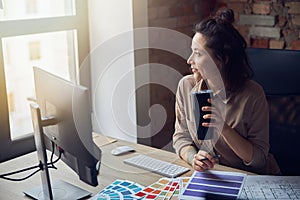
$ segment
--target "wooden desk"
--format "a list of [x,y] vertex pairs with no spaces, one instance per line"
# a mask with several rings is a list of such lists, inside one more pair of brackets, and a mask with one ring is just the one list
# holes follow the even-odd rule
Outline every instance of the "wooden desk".
[[[142,145],[119,140],[115,142],[111,143],[111,140],[106,139],[105,137],[99,136],[98,139],[102,141],[103,146],[101,146],[102,152],[102,162],[99,175],[98,177],[99,185],[96,187],[91,186],[79,180],[78,175],[65,164],[61,161],[56,163],[58,170],[50,169],[50,176],[52,181],[60,179],[71,183],[92,193],[93,195],[97,193],[115,180],[120,179],[130,180],[138,183],[142,185],[147,186],[161,178],[163,176],[134,167],[123,163],[123,160],[137,154],[144,154],[166,161],[188,167],[190,168],[190,166],[180,159],[176,154],[166,151]],[[28,179],[20,182],[14,182],[0,179],[0,199],[10,200],[11,199],[30,199],[23,194],[23,191],[40,185],[41,181],[40,174],[38,173]],[[0,174],[1,174],[17,170],[36,165],[38,162],[36,152],[31,153],[6,162],[0,164]],[[136,152],[120,156],[114,156],[110,153],[112,149],[118,146],[122,146],[123,145],[129,145],[135,148]],[[251,174],[244,171],[238,170],[220,165],[216,165],[215,170],[230,171],[236,171]],[[13,176],[16,178],[20,178],[29,174],[28,172]],[[192,170],[181,176],[189,176],[194,172]]]

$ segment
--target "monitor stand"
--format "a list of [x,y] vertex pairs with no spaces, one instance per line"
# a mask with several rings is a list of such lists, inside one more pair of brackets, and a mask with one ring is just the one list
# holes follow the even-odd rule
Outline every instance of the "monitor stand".
[[[62,180],[56,180],[58,181],[54,181],[51,185],[51,193],[52,199],[58,200],[67,199],[81,199],[83,198],[91,195],[91,193],[78,187],[71,184]],[[24,190],[24,194],[34,199],[43,200],[47,200],[51,199],[49,195],[48,194],[43,192],[43,187],[36,187],[29,190],[25,191]]]
[[34,131],[35,144],[36,146],[38,157],[39,162],[43,165],[43,169],[41,172],[42,186],[31,189],[23,192],[27,195],[35,199],[49,200],[58,199],[80,199],[87,196],[91,195],[91,193],[69,183],[60,180],[55,182],[51,186],[51,182],[48,168],[47,161],[46,147],[44,141],[43,127],[56,124],[57,120],[53,118],[42,119],[40,110],[37,104],[31,104],[31,112]]

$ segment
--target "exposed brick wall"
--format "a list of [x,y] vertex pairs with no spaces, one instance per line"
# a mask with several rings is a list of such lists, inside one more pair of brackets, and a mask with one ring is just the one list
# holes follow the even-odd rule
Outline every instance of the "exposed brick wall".
[[[160,27],[172,29],[180,32],[192,37],[193,34],[192,29],[195,23],[207,16],[218,8],[227,7],[234,10],[236,19],[234,24],[246,40],[249,47],[263,48],[286,49],[300,49],[300,0],[291,0],[287,1],[279,0],[148,0],[148,25],[151,27]],[[151,138],[151,145],[159,148],[163,148],[171,141],[174,130],[175,115],[174,110],[175,96],[171,91],[164,87],[150,83],[150,105],[158,104],[163,105],[166,110],[168,117],[164,127],[160,132]],[[152,63],[160,63],[171,67],[177,70],[183,75],[190,73],[189,66],[186,61],[177,55],[157,49],[151,49],[149,52],[149,61]],[[155,76],[155,74],[150,74],[150,81],[152,76]],[[143,115],[148,115],[148,113],[140,113]]]
[[262,48],[285,49],[300,50],[300,1],[294,0],[285,1],[279,0],[217,0],[217,4],[219,8],[226,7],[233,9],[236,15],[236,19],[235,25],[242,34],[250,47]]
[[168,28],[179,31],[186,34],[190,36],[193,34],[192,29],[194,24],[198,22],[204,17],[210,14],[210,10],[211,11],[215,9],[215,0],[209,0],[211,1],[203,0],[148,0],[148,11],[149,27],[161,27]]
[[[151,27],[160,27],[167,28],[178,31],[190,37],[194,36],[192,30],[195,24],[205,17],[209,15],[211,11],[215,9],[215,0],[206,1],[208,0],[148,0],[148,25]],[[166,110],[168,116],[164,127],[159,133],[154,135],[151,139],[152,146],[163,148],[172,140],[172,136],[174,132],[175,112],[175,95],[168,89],[162,86],[155,84],[150,84],[150,105],[158,104],[162,105]],[[159,63],[174,68],[183,75],[190,73],[189,66],[183,58],[170,52],[156,49],[151,49],[149,52],[149,59],[150,63]],[[152,76],[156,74],[150,74],[150,81]]]

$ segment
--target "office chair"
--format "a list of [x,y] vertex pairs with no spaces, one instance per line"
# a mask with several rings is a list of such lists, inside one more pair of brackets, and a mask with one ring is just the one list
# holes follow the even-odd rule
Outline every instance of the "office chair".
[[270,151],[274,156],[278,163],[281,169],[282,175],[300,175],[300,95],[300,51],[288,50],[265,49],[249,48],[246,51],[251,65],[252,65],[254,72],[254,80],[261,84],[264,89],[269,104],[270,116]]

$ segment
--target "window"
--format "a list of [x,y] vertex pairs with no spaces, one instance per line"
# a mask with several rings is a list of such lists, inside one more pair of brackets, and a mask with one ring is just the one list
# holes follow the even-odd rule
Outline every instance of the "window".
[[28,47],[29,45],[29,51],[30,57],[29,55],[30,61],[37,60],[41,60],[41,52],[40,41],[32,41],[34,42],[29,42]]
[[0,9],[0,99],[1,106],[0,109],[1,116],[0,121],[0,162],[34,150],[33,133],[30,110],[30,103],[35,100],[33,73],[32,67],[37,66],[68,80],[75,82],[80,79],[76,75],[79,69],[79,65],[87,55],[89,47],[87,20],[87,1],[83,0],[2,0],[4,9]]
[[32,19],[37,18],[39,19],[44,18],[51,18],[55,17],[64,16],[76,15],[76,12],[74,0],[2,0],[3,8],[0,12],[0,20],[17,20]]
[[[3,48],[4,56],[4,68],[6,80],[6,87],[8,98],[8,104],[10,108],[15,108],[13,112],[9,112],[10,130],[11,139],[14,139],[33,132],[31,120],[31,115],[29,107],[29,103],[34,99],[34,87],[32,66],[38,66],[59,76],[66,79],[76,81],[75,77],[71,77],[70,71],[76,70],[77,66],[74,66],[72,60],[69,60],[70,56],[73,59],[77,58],[77,55],[68,55],[68,48],[74,48],[74,42],[69,42],[68,35],[76,35],[75,29],[72,31],[65,31],[18,36],[2,38],[3,46],[11,50],[7,52]],[[74,67],[74,69],[70,69],[70,67]],[[12,95],[15,99],[11,99]],[[8,62],[5,60],[11,60]],[[12,60],[11,58],[16,58]]]

